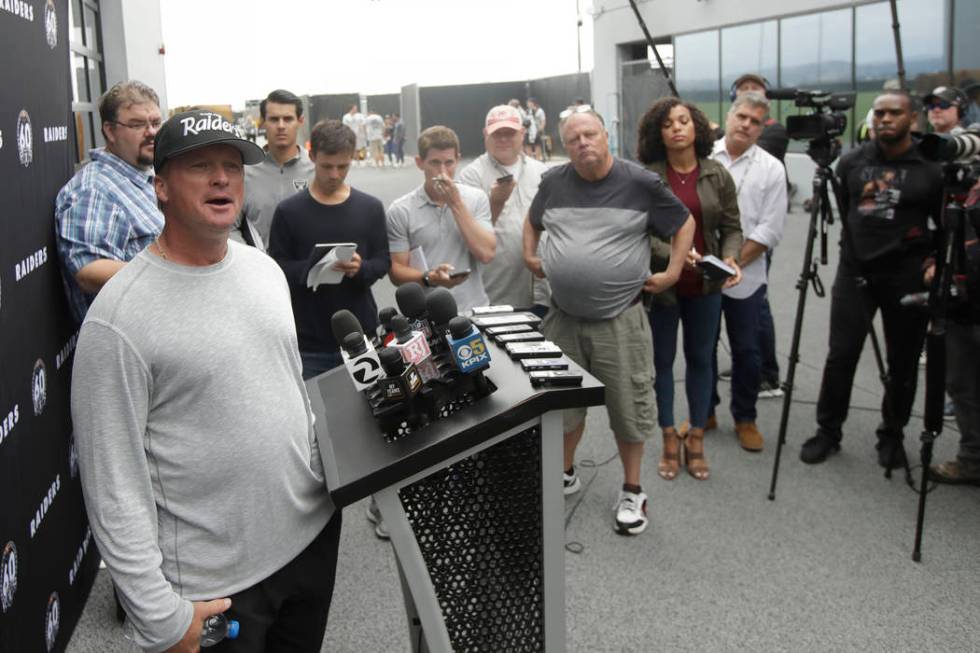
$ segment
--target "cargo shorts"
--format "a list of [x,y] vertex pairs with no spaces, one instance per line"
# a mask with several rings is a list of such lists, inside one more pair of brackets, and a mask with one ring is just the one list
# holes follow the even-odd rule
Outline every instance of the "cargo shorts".
[[[605,401],[610,420],[609,424],[617,439],[626,442],[643,442],[653,434],[655,426],[651,328],[642,303],[636,303],[614,318],[603,320],[586,320],[572,316],[553,306],[540,325],[542,333],[561,348],[568,357],[602,382],[605,386]],[[588,411],[584,406],[563,411],[564,430],[569,433],[582,423]]]

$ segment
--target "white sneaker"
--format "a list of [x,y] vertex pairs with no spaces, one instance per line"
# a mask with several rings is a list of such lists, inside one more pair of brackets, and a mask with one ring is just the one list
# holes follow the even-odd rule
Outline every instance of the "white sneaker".
[[570,495],[578,492],[581,488],[581,484],[580,479],[573,465],[572,470],[572,474],[563,473],[564,491],[564,495]]
[[373,496],[372,495],[366,509],[366,517],[374,526],[375,535],[380,539],[389,540],[389,535],[383,520],[382,516]]
[[648,524],[647,514],[647,496],[644,492],[636,493],[620,490],[619,498],[615,507],[616,514],[615,519],[615,529],[617,533],[624,535],[636,535],[642,533]]

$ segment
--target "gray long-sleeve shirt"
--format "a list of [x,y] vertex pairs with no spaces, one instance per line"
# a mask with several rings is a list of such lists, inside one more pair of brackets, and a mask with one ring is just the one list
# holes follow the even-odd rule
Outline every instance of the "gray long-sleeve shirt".
[[332,514],[300,363],[287,284],[275,261],[254,249],[230,241],[227,256],[214,266],[192,267],[175,264],[144,251],[112,278],[97,296],[82,327],[73,370],[72,409],[84,495],[93,533],[133,624],[137,644],[149,651],[161,651],[178,642],[191,623],[193,601],[224,597],[257,583],[287,564],[317,536]]

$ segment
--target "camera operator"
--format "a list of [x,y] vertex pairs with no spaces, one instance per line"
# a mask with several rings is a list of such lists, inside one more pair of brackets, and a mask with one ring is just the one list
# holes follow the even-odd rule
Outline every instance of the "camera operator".
[[[959,449],[955,460],[931,466],[929,475],[937,482],[951,484],[963,484],[980,486],[980,368],[976,363],[980,355],[980,325],[977,308],[979,297],[968,295],[971,304],[970,319],[949,319],[946,323],[945,339],[946,353],[946,377],[947,391],[952,401],[956,421],[960,436]],[[964,225],[968,283],[968,293],[975,293],[980,263],[980,242],[972,221],[966,220]],[[980,210],[980,180],[969,191],[965,206],[969,212]],[[935,273],[935,265],[931,265],[926,269],[925,280],[927,284],[932,283]],[[980,132],[980,125],[971,125],[970,132]],[[978,164],[975,158],[972,165]]]
[[923,102],[927,112],[927,119],[934,132],[940,134],[956,135],[965,131],[961,123],[967,108],[968,100],[965,94],[955,87],[939,86],[924,98]]
[[[900,298],[923,289],[922,270],[933,245],[927,227],[930,215],[938,225],[943,197],[943,175],[939,166],[924,159],[912,139],[911,130],[916,118],[911,99],[905,91],[892,90],[880,94],[873,103],[875,139],[842,156],[836,172],[841,184],[841,209],[849,234],[845,234],[832,294],[828,352],[817,407],[818,432],[803,444],[800,457],[807,464],[820,463],[840,448],[841,428],[846,418],[855,371],[874,313],[881,309],[885,336],[889,377],[882,403],[882,421],[877,430],[878,463],[884,467],[898,468],[906,464],[902,429],[908,421],[915,392],[918,359],[929,317],[923,312],[902,308]],[[866,310],[854,310],[860,302]]]

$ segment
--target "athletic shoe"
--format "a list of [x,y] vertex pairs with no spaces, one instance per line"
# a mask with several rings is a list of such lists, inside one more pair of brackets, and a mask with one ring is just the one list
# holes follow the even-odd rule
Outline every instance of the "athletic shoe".
[[784,392],[778,382],[774,383],[767,381],[763,381],[760,385],[760,389],[758,394],[758,398],[779,398],[784,396]]
[[648,524],[647,514],[647,496],[644,492],[636,493],[621,490],[615,509],[615,531],[622,535],[636,535],[642,533]]
[[382,516],[373,496],[372,495],[366,509],[366,517],[374,526],[375,535],[380,539],[385,540],[389,540],[389,534],[384,524]]
[[980,464],[966,464],[956,460],[930,466],[930,478],[939,483],[959,485],[969,485],[980,486]]
[[952,399],[944,404],[943,418],[948,421],[952,421],[956,419],[955,413],[955,409]]
[[580,479],[575,469],[573,465],[571,469],[571,474],[565,473],[563,471],[564,495],[570,495],[578,492],[581,488]]
[[719,381],[730,382],[732,377],[732,368],[727,369],[723,370],[719,373],[718,377]]
[[840,450],[840,441],[819,433],[805,441],[801,448],[800,457],[801,461],[808,464],[815,464],[824,462],[830,454]]

